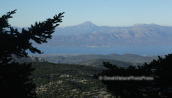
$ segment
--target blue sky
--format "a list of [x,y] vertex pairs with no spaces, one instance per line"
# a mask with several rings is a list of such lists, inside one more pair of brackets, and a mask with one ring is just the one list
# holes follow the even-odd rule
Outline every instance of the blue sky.
[[0,17],[10,11],[17,9],[16,13],[11,15],[14,17],[12,19],[11,17],[8,21],[11,26],[24,27],[30,27],[32,23],[34,25],[36,21],[39,22],[45,21],[48,18],[52,18],[56,13],[57,15],[60,13],[65,12],[63,15],[62,21],[58,27],[63,27],[77,25],[82,23],[86,21],[90,21],[96,25],[99,26],[103,26],[120,27],[124,26],[125,27],[131,26],[135,24],[150,24],[152,23],[161,25],[166,26],[172,26],[172,11],[171,13],[172,7],[172,0],[2,0],[0,4]]

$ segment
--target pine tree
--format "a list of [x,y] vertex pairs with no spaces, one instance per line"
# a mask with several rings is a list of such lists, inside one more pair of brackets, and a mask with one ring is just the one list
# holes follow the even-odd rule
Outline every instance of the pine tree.
[[[54,19],[50,19],[50,18],[43,22],[38,24],[35,21],[35,26],[31,25],[31,28],[27,28],[29,29],[28,31],[23,28],[21,33],[19,33],[17,29],[14,30],[8,23],[7,18],[12,18],[11,14],[14,14],[16,10],[10,12],[9,12],[8,11],[7,15],[3,15],[0,19],[0,96],[4,98],[29,98],[36,97],[36,95],[35,91],[36,85],[32,83],[33,79],[29,79],[28,76],[31,75],[31,71],[36,70],[33,68],[31,68],[31,63],[27,64],[26,63],[20,64],[19,63],[14,61],[10,63],[8,62],[13,59],[12,58],[11,54],[15,54],[18,58],[23,57],[28,57],[26,52],[24,51],[28,49],[33,53],[38,52],[36,53],[43,54],[41,51],[36,48],[33,47],[31,42],[30,44],[29,41],[31,39],[35,41],[35,42],[39,44],[43,43],[47,43],[46,39],[49,38],[51,39],[51,34],[55,31],[53,31],[55,27],[59,25],[60,24],[56,24],[55,26],[52,25],[58,22],[62,22],[60,18],[64,16],[60,16],[64,13],[59,13],[59,15],[54,16]],[[4,28],[10,28],[10,31],[6,31]],[[39,38],[37,37],[35,36],[39,36]]]
[[[159,60],[154,60],[149,64],[146,63],[142,66],[138,66],[138,69],[135,68],[135,66],[131,66],[131,65],[127,68],[126,69],[117,67],[117,65],[113,65],[108,62],[107,63],[103,62],[104,66],[109,69],[107,70],[103,70],[103,72],[93,76],[97,79],[99,78],[100,80],[99,76],[109,76],[107,77],[122,76],[126,77],[128,76],[132,76],[136,77],[137,76],[141,77],[142,76],[148,77],[152,77],[155,79],[153,80],[149,80],[135,81],[129,80],[131,81],[127,81],[107,80],[101,80],[102,82],[103,83],[107,85],[107,91],[111,93],[114,96],[121,96],[121,98],[172,98],[169,96],[172,96],[172,79],[171,81],[172,75],[172,54],[170,54],[164,59],[160,58],[160,56],[158,56],[159,58]],[[148,95],[144,97],[143,94],[147,94]],[[151,71],[154,69],[156,71]],[[161,93],[161,95],[158,94]]]

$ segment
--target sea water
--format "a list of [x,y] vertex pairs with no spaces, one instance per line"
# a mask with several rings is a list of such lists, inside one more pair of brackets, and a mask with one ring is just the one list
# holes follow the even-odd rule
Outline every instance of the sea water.
[[[117,54],[121,55],[126,53],[130,54],[143,55],[158,55],[171,54],[172,52],[172,45],[139,45],[135,46],[122,46],[106,47],[35,47],[38,49],[42,52],[44,52],[44,54],[100,54],[104,55],[111,54]],[[37,55],[40,53],[34,53],[36,54],[29,52],[31,51],[27,50],[25,51],[28,52],[28,55]]]

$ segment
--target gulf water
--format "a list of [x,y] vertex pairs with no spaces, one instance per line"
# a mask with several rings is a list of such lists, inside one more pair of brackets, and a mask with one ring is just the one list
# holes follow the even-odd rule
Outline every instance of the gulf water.
[[[172,52],[172,45],[139,45],[135,46],[122,46],[106,47],[35,47],[38,49],[42,52],[44,52],[44,54],[100,54],[104,55],[111,54],[117,54],[121,55],[126,53],[130,54],[143,55],[158,55],[171,54]],[[29,52],[31,51],[27,50],[25,51],[28,52],[28,55],[37,55],[40,53],[34,53],[36,54]]]

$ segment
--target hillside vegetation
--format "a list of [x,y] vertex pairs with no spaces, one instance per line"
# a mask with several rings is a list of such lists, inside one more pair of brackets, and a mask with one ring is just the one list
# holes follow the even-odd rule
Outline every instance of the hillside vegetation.
[[[99,60],[94,60],[97,65],[97,66],[88,66],[76,64],[58,64],[47,62],[29,62],[32,63],[32,68],[37,68],[30,74],[32,74],[29,78],[33,79],[37,87],[36,92],[38,94],[37,97],[40,98],[86,98],[116,98],[113,96],[108,92],[107,93],[106,85],[102,84],[103,83],[99,80],[93,78],[93,75],[103,72],[101,71],[107,69],[99,65]],[[127,65],[127,63],[126,62],[116,61],[116,64],[115,62],[111,62],[114,63],[120,67],[126,67]],[[27,62],[25,63],[30,63],[28,62]]]
[[32,62],[32,67],[35,68],[37,68],[31,73],[32,75],[28,78],[31,78],[35,80],[33,81],[36,85],[37,86],[36,93],[38,94],[37,97],[40,98],[97,98],[99,97],[104,98],[102,97],[109,98],[114,98],[107,92],[106,91],[106,86],[101,83],[102,82],[93,78],[93,75],[102,72],[102,71],[103,68],[98,68],[90,66],[79,65],[71,64],[57,64],[45,62]]

